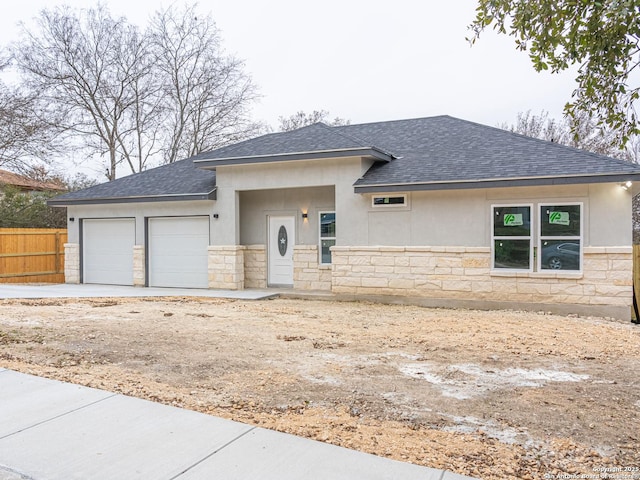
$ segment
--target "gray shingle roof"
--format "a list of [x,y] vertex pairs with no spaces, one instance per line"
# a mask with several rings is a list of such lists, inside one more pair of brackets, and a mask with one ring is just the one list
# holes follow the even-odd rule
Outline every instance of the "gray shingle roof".
[[369,148],[372,144],[357,138],[352,137],[348,132],[343,132],[322,123],[317,123],[287,132],[272,133],[231,145],[209,152],[203,153],[191,158],[197,160],[232,158],[249,158],[257,156],[265,156],[307,152],[314,152]]
[[198,155],[192,158],[198,165],[204,168],[214,168],[221,165],[275,161],[284,161],[306,159],[349,156],[373,156],[380,161],[389,161],[392,157],[380,149],[373,146],[371,141],[366,141],[353,137],[346,132],[341,132],[322,123],[317,123],[288,132],[282,132],[269,134]]
[[215,172],[202,170],[195,167],[191,160],[187,159],[152,169],[78,191],[58,196],[48,202],[51,206],[62,205],[92,203],[114,203],[126,201],[158,201],[200,199],[215,199]]
[[640,180],[640,166],[627,162],[447,116],[433,117],[332,127],[319,123],[288,132],[273,133],[200,154],[191,158],[83,190],[56,197],[50,204],[57,205],[135,201],[153,201],[215,198],[215,172],[197,167],[213,168],[217,165],[227,164],[293,160],[304,158],[341,157],[355,154],[368,155],[378,160],[355,184],[355,192],[392,191],[422,189],[468,188],[496,185],[528,185]]
[[377,164],[355,183],[357,187],[402,184],[435,184],[434,188],[440,188],[444,182],[456,184],[497,180],[567,179],[564,183],[570,183],[569,177],[584,176],[640,175],[640,166],[625,161],[599,155],[554,143],[528,137],[503,130],[447,116],[426,118],[334,127],[366,141],[375,139],[376,145],[393,153],[398,159],[386,164]]

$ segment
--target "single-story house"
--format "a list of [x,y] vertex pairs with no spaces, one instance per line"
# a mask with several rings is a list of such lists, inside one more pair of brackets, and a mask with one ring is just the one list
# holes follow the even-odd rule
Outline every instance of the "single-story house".
[[639,192],[640,166],[634,164],[451,117],[435,117],[340,126],[318,123],[289,132],[271,133],[107,183],[57,197],[48,203],[68,208],[69,243],[65,245],[67,282],[223,289],[287,287],[300,291],[324,291],[347,295],[421,298],[428,305],[531,309],[629,318],[632,301],[632,196]]

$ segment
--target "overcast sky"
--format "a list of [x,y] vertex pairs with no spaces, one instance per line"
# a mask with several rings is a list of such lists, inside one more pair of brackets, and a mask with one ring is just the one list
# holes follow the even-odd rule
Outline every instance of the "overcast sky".
[[[298,0],[207,0],[200,3],[202,12],[211,12],[221,32],[226,50],[245,60],[246,70],[258,87],[262,97],[254,109],[254,118],[276,127],[278,117],[291,115],[297,111],[328,110],[333,117],[338,116],[357,123],[430,116],[445,114],[494,126],[503,122],[514,123],[518,112],[531,110],[534,114],[546,109],[552,117],[560,118],[564,104],[570,99],[574,84],[571,74],[535,73],[526,53],[516,51],[513,38],[488,32],[471,48],[465,39],[470,33],[466,28],[474,17],[476,1],[472,0],[324,0],[320,2],[302,2]],[[5,5],[0,20],[0,41],[6,44],[17,37],[17,21],[29,21],[44,7],[57,4],[50,0],[24,0]],[[122,15],[142,25],[154,10],[170,3],[147,0],[106,0],[112,14]],[[78,7],[96,6],[94,0],[66,0],[66,4]]]

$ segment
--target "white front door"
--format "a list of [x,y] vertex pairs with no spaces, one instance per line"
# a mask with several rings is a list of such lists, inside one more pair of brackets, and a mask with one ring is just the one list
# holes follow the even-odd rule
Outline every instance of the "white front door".
[[293,249],[295,242],[295,218],[292,216],[269,216],[269,241],[268,284],[271,286],[293,286]]

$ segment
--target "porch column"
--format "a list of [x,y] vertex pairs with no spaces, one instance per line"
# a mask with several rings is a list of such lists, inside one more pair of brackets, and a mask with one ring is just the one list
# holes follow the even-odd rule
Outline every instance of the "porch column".
[[146,283],[145,266],[145,249],[143,245],[134,245],[133,250],[133,285],[136,286],[144,287]]
[[65,261],[64,269],[65,277],[65,283],[70,284],[80,284],[80,248],[78,243],[64,243]]
[[214,289],[239,290],[243,290],[245,281],[244,260],[244,253],[245,247],[237,245],[230,245],[228,246],[212,246],[208,247],[208,266],[209,288]]

